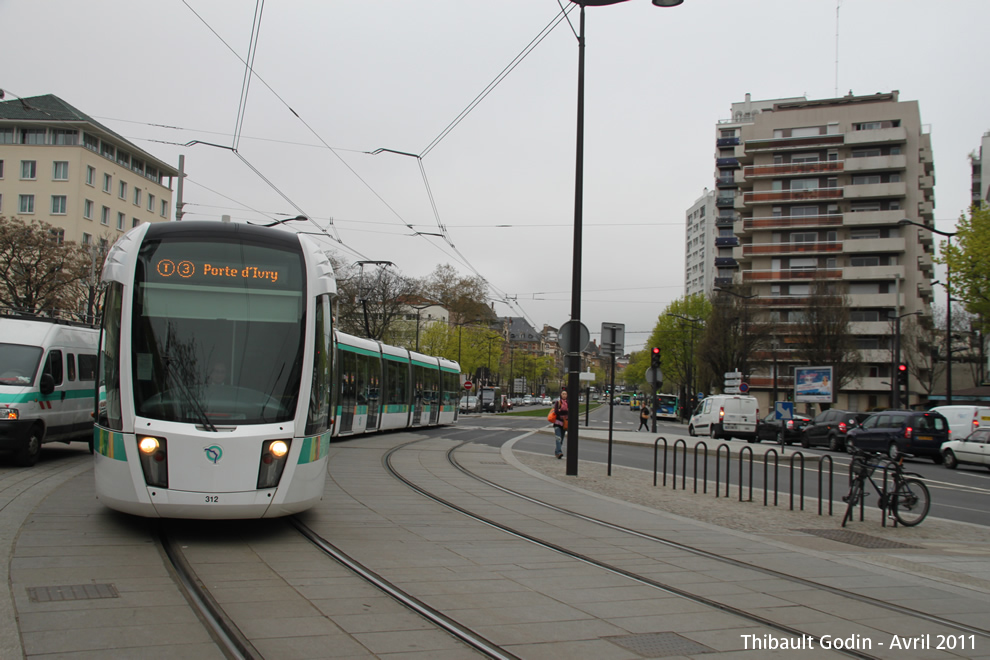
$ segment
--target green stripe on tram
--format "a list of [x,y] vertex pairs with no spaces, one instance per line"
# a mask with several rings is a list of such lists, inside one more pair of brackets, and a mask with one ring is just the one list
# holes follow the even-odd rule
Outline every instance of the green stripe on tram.
[[127,461],[126,451],[124,443],[124,435],[110,430],[94,426],[94,452],[95,452],[114,460]]
[[302,445],[299,456],[298,464],[305,464],[315,462],[319,460],[328,454],[331,432],[329,431],[318,436],[307,437],[302,439]]

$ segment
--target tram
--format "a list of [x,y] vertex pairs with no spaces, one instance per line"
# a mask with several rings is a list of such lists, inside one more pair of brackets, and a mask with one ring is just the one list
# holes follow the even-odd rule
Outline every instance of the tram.
[[456,422],[459,364],[335,332],[332,313],[336,284],[330,261],[310,238],[286,231],[233,223],[183,222],[140,225],[124,235],[110,250],[102,275],[107,286],[100,343],[96,421],[94,433],[96,495],[109,508],[144,517],[226,519],[279,517],[303,511],[323,498],[330,438],[395,428]]

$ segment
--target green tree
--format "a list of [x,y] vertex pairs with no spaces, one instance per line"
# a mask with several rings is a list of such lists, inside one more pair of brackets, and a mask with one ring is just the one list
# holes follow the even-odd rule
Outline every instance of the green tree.
[[78,316],[85,315],[86,288],[92,271],[92,260],[89,252],[71,241],[60,241],[61,231],[53,225],[37,220],[26,223],[18,218],[0,217],[0,305],[26,313]]
[[[684,296],[670,303],[661,314],[645,348],[661,347],[661,370],[664,376],[663,392],[680,392],[688,398],[698,390],[711,391],[712,381],[707,372],[698,368],[698,343],[703,335],[706,322],[711,313],[711,303],[703,294]],[[637,361],[635,369],[644,373],[650,362],[649,355],[644,355],[642,366]]]
[[990,317],[990,206],[984,204],[972,206],[968,215],[962,214],[957,223],[956,234],[953,241],[941,241],[940,246],[942,256],[935,261],[947,266],[950,276],[950,293],[964,301],[967,311],[979,318],[985,324]]

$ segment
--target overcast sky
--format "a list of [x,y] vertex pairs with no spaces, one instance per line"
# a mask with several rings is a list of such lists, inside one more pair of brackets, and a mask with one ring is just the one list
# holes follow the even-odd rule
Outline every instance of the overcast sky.
[[[558,327],[569,319],[573,224],[578,11],[557,26],[450,132],[444,131],[558,15],[568,0],[269,0],[264,4],[246,103],[241,94],[257,4],[250,0],[1,0],[2,52],[1,86],[11,98],[53,93],[168,163],[185,154],[187,219],[259,220],[307,215],[332,236],[321,242],[348,260],[390,261],[404,275],[419,277],[448,262],[466,275],[481,274],[493,288],[496,312]],[[937,227],[949,231],[969,203],[969,158],[990,126],[990,88],[982,78],[990,3],[985,0],[842,0],[837,17],[837,0],[686,0],[679,8],[659,9],[646,0],[587,10],[583,320],[597,340],[602,322],[625,323],[627,351],[641,349],[664,306],[683,294],[684,212],[714,181],[716,123],[749,92],[754,100],[806,95],[809,99],[900,90],[900,101],[918,100],[923,124],[931,131],[935,162]],[[422,159],[388,153],[366,154],[380,148],[420,155]],[[225,146],[180,146],[194,140]]]

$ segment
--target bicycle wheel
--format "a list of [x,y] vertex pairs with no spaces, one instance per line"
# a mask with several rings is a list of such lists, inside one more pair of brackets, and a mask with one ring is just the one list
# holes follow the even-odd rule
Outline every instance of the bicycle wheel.
[[852,521],[854,516],[856,506],[857,506],[862,498],[863,490],[863,483],[859,481],[854,481],[847,495],[843,498],[847,503],[847,508],[841,526],[844,527],[847,521]]
[[894,492],[891,503],[891,510],[896,520],[905,526],[913,526],[922,522],[927,515],[930,507],[930,495],[926,485],[920,480],[913,478],[905,478],[897,486]]

